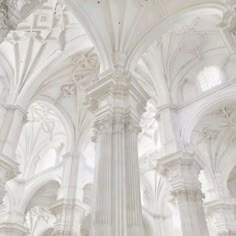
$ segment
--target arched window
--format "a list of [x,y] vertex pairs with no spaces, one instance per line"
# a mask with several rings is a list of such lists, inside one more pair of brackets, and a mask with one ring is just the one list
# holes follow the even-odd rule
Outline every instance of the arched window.
[[211,66],[207,67],[204,67],[202,71],[199,73],[198,78],[202,91],[206,91],[216,86],[221,84],[222,83],[223,75],[222,71],[219,67],[215,66]]

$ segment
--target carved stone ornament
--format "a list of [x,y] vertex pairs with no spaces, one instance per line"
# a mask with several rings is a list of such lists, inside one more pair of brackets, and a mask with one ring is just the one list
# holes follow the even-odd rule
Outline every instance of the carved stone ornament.
[[225,12],[222,22],[219,25],[220,33],[221,31],[224,40],[231,54],[235,54],[236,52],[236,8],[235,1],[231,1],[235,3],[229,3],[229,10]]
[[63,85],[61,88],[62,97],[70,97],[74,95],[75,95],[76,91],[75,85],[73,84],[65,84],[67,85]]

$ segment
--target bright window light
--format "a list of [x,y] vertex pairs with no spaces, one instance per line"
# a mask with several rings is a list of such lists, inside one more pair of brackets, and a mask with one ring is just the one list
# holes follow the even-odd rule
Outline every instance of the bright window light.
[[206,91],[216,86],[221,84],[222,83],[222,79],[223,75],[221,69],[218,67],[213,66],[209,67],[204,67],[204,69],[199,73],[198,77],[202,91]]

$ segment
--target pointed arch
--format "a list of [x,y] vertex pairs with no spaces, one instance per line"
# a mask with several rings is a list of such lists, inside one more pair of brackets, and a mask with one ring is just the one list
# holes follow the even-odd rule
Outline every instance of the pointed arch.
[[170,29],[170,24],[173,28],[174,25],[184,23],[185,20],[186,22],[186,18],[190,18],[193,16],[208,14],[214,14],[219,15],[221,18],[225,9],[225,5],[215,2],[217,3],[214,3],[198,4],[193,7],[188,8],[180,11],[169,16],[159,24],[153,28],[150,32],[145,35],[134,48],[131,52],[128,57],[126,69],[129,70],[133,71],[138,61],[149,47],[155,41],[159,41],[163,35],[169,31]]
[[61,179],[57,176],[47,175],[49,176],[42,176],[42,178],[41,179],[36,182],[38,183],[33,183],[31,187],[30,187],[28,191],[26,191],[24,199],[21,203],[19,209],[22,211],[20,212],[25,212],[30,201],[39,190],[46,185],[51,183],[55,183],[59,185],[60,187],[61,183]]
[[[105,42],[103,41],[101,36],[99,32],[93,25],[89,17],[83,9],[79,1],[69,0],[63,0],[64,2],[71,11],[75,16],[83,27],[84,28],[96,49],[101,62],[101,71],[105,71],[106,69],[111,68],[112,62],[111,57],[107,49]],[[20,20],[18,23],[22,22],[25,19],[35,10],[41,6],[47,0],[31,0],[30,3],[23,3],[26,1],[21,0],[21,3],[19,0],[18,8],[21,18],[20,16]]]

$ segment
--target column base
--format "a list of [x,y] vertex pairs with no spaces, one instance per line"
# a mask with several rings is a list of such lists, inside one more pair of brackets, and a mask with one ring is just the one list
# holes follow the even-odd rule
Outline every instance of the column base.
[[0,226],[0,236],[26,236],[28,231],[27,228],[19,224],[13,223],[1,223]]

